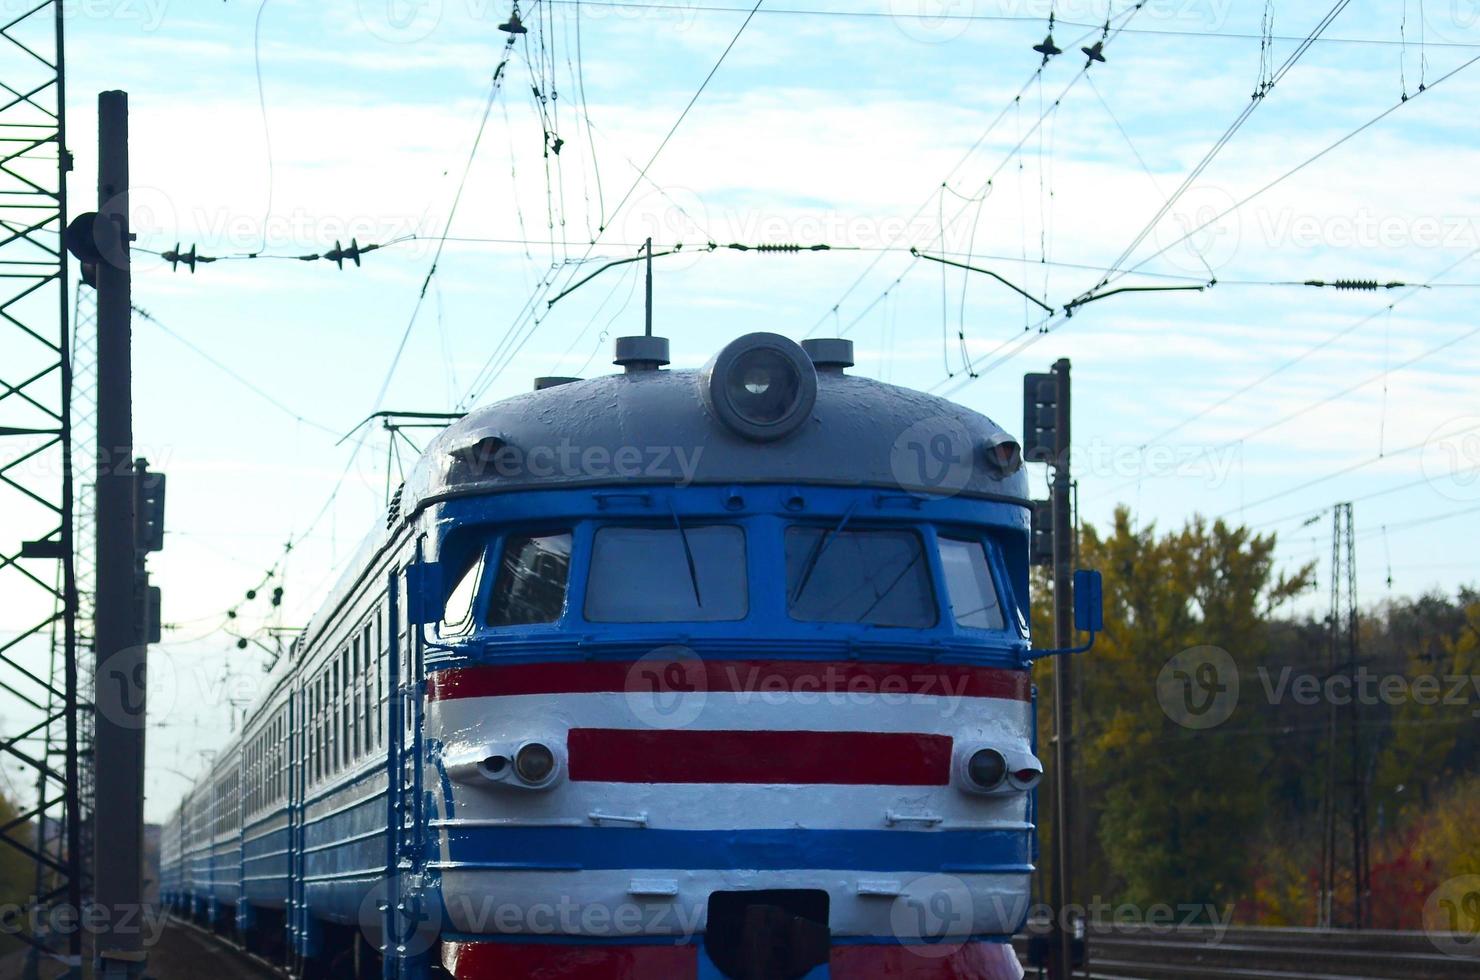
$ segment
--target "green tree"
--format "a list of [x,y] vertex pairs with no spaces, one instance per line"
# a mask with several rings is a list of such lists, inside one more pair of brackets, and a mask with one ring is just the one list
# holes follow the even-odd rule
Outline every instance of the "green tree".
[[1436,642],[1413,642],[1409,648],[1406,669],[1408,694],[1394,707],[1390,737],[1378,757],[1377,798],[1406,801],[1406,808],[1428,808],[1435,790],[1448,790],[1456,773],[1456,752],[1462,742],[1471,747],[1480,725],[1476,718],[1475,691],[1469,680],[1480,673],[1480,601],[1468,596],[1462,620]]
[[[26,905],[34,890],[34,864],[22,851],[0,841],[0,905],[19,907]],[[34,824],[28,823],[12,829],[8,834],[11,838],[30,846],[34,838]],[[18,814],[16,806],[0,794],[0,825],[9,824]],[[0,953],[20,948],[20,941],[9,937],[0,937]]]
[[[1253,719],[1252,699],[1263,698],[1256,672],[1264,657],[1270,613],[1309,587],[1311,567],[1291,577],[1275,573],[1275,536],[1256,536],[1245,528],[1194,518],[1178,531],[1159,535],[1154,525],[1136,529],[1126,508],[1119,508],[1107,533],[1085,526],[1079,540],[1080,566],[1099,569],[1105,577],[1106,630],[1093,650],[1077,662],[1076,769],[1090,848],[1080,861],[1083,897],[1101,896],[1145,905],[1156,902],[1224,903],[1242,897],[1248,884],[1247,843],[1267,802],[1260,775],[1270,756],[1268,739]],[[1216,727],[1198,731],[1178,724],[1163,708],[1157,693],[1157,679],[1170,657],[1190,648],[1211,646],[1226,650],[1237,670],[1243,694],[1231,717]],[[1038,636],[1050,636],[1051,588],[1044,581],[1034,612]],[[1041,723],[1051,722],[1052,665],[1039,665]]]

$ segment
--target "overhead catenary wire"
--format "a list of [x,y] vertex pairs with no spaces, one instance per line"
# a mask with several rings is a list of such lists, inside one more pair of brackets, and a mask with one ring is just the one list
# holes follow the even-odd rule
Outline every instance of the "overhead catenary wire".
[[[1386,366],[1382,371],[1362,379],[1258,427],[1238,437],[1210,448],[1211,453],[1241,445],[1254,437],[1284,425],[1301,416],[1338,400],[1385,377],[1389,370]],[[1437,345],[1426,349],[1393,367],[1404,368],[1450,348],[1465,340],[1480,334],[1480,326],[1476,326]],[[1385,460],[1388,456],[1423,448],[1427,442],[1396,452],[1379,452],[1371,461]],[[1113,493],[1131,484],[1127,483],[1111,491]],[[1151,473],[1148,477],[1164,476],[1168,474]],[[1242,505],[1235,510],[1242,512],[1246,505]],[[1131,482],[1139,483],[1141,478]]]
[[[1415,479],[1350,498],[1348,502],[1355,504],[1424,486],[1433,486],[1435,481],[1432,476],[1426,474]],[[1320,518],[1330,512],[1331,506],[1325,506],[1320,508],[1292,513],[1280,518],[1260,522],[1249,526],[1251,530],[1257,530],[1280,526],[1298,521],[1302,522],[1302,526]],[[1480,476],[1480,465],[1455,473],[1456,477]]]
[[[460,404],[468,405],[479,399],[503,372],[543,321],[539,303],[554,288],[561,268],[554,268],[542,279],[497,343]],[[614,221],[647,177],[649,172],[690,114],[766,0],[757,0],[693,95],[663,137],[635,179],[613,209],[608,221]],[[603,227],[589,245],[581,261],[589,258],[605,232]],[[567,277],[566,286],[573,280]],[[548,306],[543,313],[548,315]]]
[[[430,284],[437,272],[448,235],[452,227],[491,112],[501,90],[507,67],[513,53],[516,35],[511,34],[504,46],[502,56],[493,73],[489,91],[465,165],[431,263],[388,369],[373,404],[372,412],[380,408],[402,358]],[[356,453],[361,442],[356,444]]]
[[[1020,133],[1017,141],[982,184],[978,194],[986,193],[1002,170],[1018,155],[1051,114],[1057,111],[1063,100],[1094,64],[1094,60],[1087,60],[1047,108],[1041,110],[1038,117],[1026,131]],[[1046,56],[1015,95],[998,113],[957,165],[947,175],[946,182],[970,160],[1000,122],[1019,102],[1051,62]],[[1121,12],[1069,44],[1075,47],[1095,33],[1103,34],[1101,46],[1118,36],[1127,24],[1145,6],[1143,0],[1126,7]],[[810,338],[830,317],[835,318],[841,305],[867,278],[882,259],[882,254],[866,267],[826,313],[822,315],[804,335]],[[937,243],[944,243],[947,232],[965,212],[977,195],[970,195],[949,221],[943,221],[935,236],[925,244],[924,248],[933,250]],[[900,231],[891,238],[889,245],[897,243],[936,197],[933,193],[903,225]],[[975,364],[968,360],[965,371],[975,380]],[[917,257],[911,261],[911,267],[919,262]]]
[[[1002,121],[1041,76],[1047,66],[1047,62],[1040,62],[1015,93],[989,121],[987,125],[962,156],[937,185],[950,191],[969,205],[979,196],[962,194],[950,188],[950,182],[977,153]],[[863,270],[826,312],[822,314],[804,336],[811,337],[829,319],[837,316],[841,306],[869,276],[883,258],[882,254]],[[900,231],[892,236],[887,244],[891,247],[897,244],[937,197],[939,190],[934,190],[921,203],[903,225]],[[1087,32],[1081,40],[1089,38]],[[878,303],[878,298],[869,307]]]
[[[1412,104],[1420,95],[1415,95],[1388,108],[1275,178],[1226,209],[1198,225],[1133,266],[1119,270],[1115,278],[1139,273],[1144,266],[1167,251],[1238,210],[1313,164],[1406,105]],[[974,361],[978,376],[985,374],[1021,353],[1067,319],[1061,316],[1045,317],[1036,324],[1039,332],[1030,336],[1007,340]],[[1480,55],[1476,55],[1431,83],[1421,95],[1426,95],[1480,61]],[[949,397],[975,381],[976,377],[967,377],[943,392]],[[940,391],[947,381],[942,381],[932,388],[932,392]],[[999,355],[1000,349],[1011,344],[1013,349]],[[991,364],[979,366],[990,357]]]
[[131,308],[135,314],[181,344],[274,407],[297,422],[331,435],[337,434],[336,430],[304,416],[234,368],[207,352],[187,337],[171,328],[147,310],[134,303]]
[[1383,524],[1359,533],[1355,536],[1356,540],[1367,540],[1377,536],[1414,529],[1472,514],[1480,513],[1480,504],[1470,506],[1393,523]]
[[1250,381],[1150,437],[1137,448],[1143,449],[1170,436],[1228,404],[1334,344],[1373,320],[1390,312],[1399,304],[1421,291],[1435,285],[1436,281],[1456,268],[1480,254],[1480,248],[1476,248],[1448,264],[1423,283],[1411,286],[1407,292],[1397,297],[1379,309],[1360,318]]
[[[1086,76],[1086,83],[1099,104],[1103,109],[1138,163],[1155,191],[1166,202],[1171,200],[1161,188],[1160,183],[1134,141],[1096,85],[1092,76]],[[1217,278],[1202,251],[1192,248],[1193,253],[1206,271],[1208,281]]]
[[[1191,183],[1206,167],[1228,142],[1262,99],[1298,61],[1335,17],[1348,5],[1349,0],[1339,0],[1306,39],[1271,76],[1266,86],[1256,91],[1255,96],[1174,193],[1160,208],[1156,217],[1144,227],[1133,242],[1101,277],[1099,284],[1065,304],[1062,319],[1068,319],[1075,308],[1109,293],[1101,291],[1112,279],[1124,274],[1118,269],[1134,251]],[[1004,340],[976,362],[971,363],[972,370],[967,377],[945,392],[948,397],[978,379],[983,374],[1019,354],[1051,331],[1054,324],[1061,321],[1057,317],[1049,316],[1039,321],[1037,334]],[[994,358],[987,367],[977,371],[977,364],[988,358]],[[1257,192],[1256,196],[1285,178],[1283,177]],[[1178,242],[1188,240],[1195,231],[1183,236]],[[1137,270],[1148,262],[1149,258],[1136,265]],[[1298,171],[1298,167],[1284,175],[1287,177]],[[1171,245],[1158,251],[1156,255],[1163,254]],[[1012,348],[1005,353],[1001,353],[1009,344]],[[1025,325],[1025,332],[1029,332],[1031,325]],[[1081,73],[1089,68],[1089,62]],[[932,391],[940,388],[939,383]]]
[[[353,260],[356,247],[360,255],[420,242],[434,242],[446,245],[510,246],[520,248],[547,244],[547,240],[518,237],[427,235],[408,233],[382,243],[342,246],[319,252],[293,253],[247,253],[193,256],[197,263],[260,261],[332,262]],[[1397,280],[1345,279],[1328,280],[1217,278],[1217,287],[1319,287],[1351,292],[1376,292],[1418,286],[1425,290],[1480,288],[1480,282],[1411,282],[1412,276]],[[839,251],[909,255],[918,250],[916,246],[878,246],[826,243],[717,243],[706,235],[690,254],[719,249],[764,252],[800,252]],[[1103,271],[1103,265],[1007,254],[942,250],[938,253],[945,257],[991,261],[1083,271]],[[1207,277],[1162,271],[1138,270],[1124,274],[1157,280],[1207,284]],[[130,250],[188,266],[192,254],[134,244]],[[627,250],[645,247],[645,242],[603,242],[605,248]],[[689,248],[687,241],[655,242],[655,249]],[[587,261],[601,261],[622,256],[620,252],[593,253]],[[579,247],[588,243],[580,240],[557,241],[558,246]]]
[[[1042,14],[967,12],[943,10],[913,14],[900,10],[849,10],[793,6],[771,6],[762,11],[762,15],[799,17],[901,21],[925,19],[935,23],[1042,23]],[[696,14],[731,14],[744,12],[744,7],[683,2],[662,3],[651,0],[542,0],[549,4],[655,11],[669,11],[679,15]],[[1298,42],[1304,40],[1301,36],[1230,31],[1160,28],[1132,28],[1127,33],[1148,36],[1236,41],[1255,41]],[[1344,45],[1401,46],[1403,41],[1389,37],[1358,37],[1324,36],[1316,40],[1321,44]],[[1428,47],[1459,48],[1480,48],[1480,41],[1426,41]],[[1058,17],[1057,23],[1064,26],[1099,29],[1101,24]]]
[[[1274,492],[1259,499],[1218,515],[1219,518],[1225,518],[1238,511],[1254,508],[1351,474],[1394,457],[1424,450],[1432,441],[1433,436],[1394,450],[1387,450],[1384,456],[1371,455],[1358,460],[1290,487]],[[1446,434],[1448,438],[1480,432],[1480,423]]]
[[590,113],[589,101],[586,93],[583,48],[582,22],[580,0],[575,1],[575,38],[577,91],[581,106],[581,114],[584,119],[598,201],[598,229],[604,228],[606,223],[605,195],[600,169],[599,159],[595,146],[594,129]]
[[264,12],[270,0],[261,0],[254,19],[253,36],[253,60],[260,115],[263,130],[267,172],[267,184],[259,250],[267,248],[267,231],[272,212],[275,187],[275,163],[261,61],[261,30]]
[[1166,252],[1228,216],[1312,165],[1405,106],[1409,105],[1480,61],[1480,55],[1476,55],[1457,66],[1428,85],[1424,91],[1400,100],[1265,184],[1229,207],[1202,222],[1128,269],[1119,270],[1117,276],[1137,271]]
[[1087,295],[1097,292],[1109,283],[1119,269],[1135,252],[1200,176],[1213,162],[1253,114],[1268,95],[1300,60],[1318,38],[1349,4],[1352,0],[1337,0],[1315,28],[1257,88],[1250,100],[1178,186],[1114,261],[1100,281]]
[[[444,246],[456,215],[469,174],[494,104],[500,91],[513,50],[515,35],[510,35],[491,79],[489,94],[484,106],[458,189],[455,194],[433,260],[423,281],[411,313],[376,397],[371,412],[378,411],[398,367],[420,310],[437,270]],[[284,561],[292,552],[295,542],[311,534],[329,513],[342,490],[368,435],[368,429],[354,442],[344,466],[327,497],[301,534],[289,536],[279,560]]]

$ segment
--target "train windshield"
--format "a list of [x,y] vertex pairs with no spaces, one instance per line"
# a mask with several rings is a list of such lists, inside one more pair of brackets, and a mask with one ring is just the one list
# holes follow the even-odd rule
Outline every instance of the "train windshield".
[[943,537],[938,538],[945,583],[945,588],[957,625],[975,629],[1000,630],[1005,628],[1005,621],[985,549],[981,541]]
[[929,566],[921,537],[915,531],[899,529],[845,530],[795,525],[787,530],[785,544],[789,614],[795,619],[917,629],[931,629],[938,619]]
[[603,527],[595,533],[585,605],[585,619],[594,622],[709,622],[742,620],[749,614],[744,531],[734,525],[665,527]]
[[564,611],[569,574],[572,538],[568,531],[535,535],[510,536],[505,543],[489,606],[488,625],[497,627],[552,623],[557,621]]

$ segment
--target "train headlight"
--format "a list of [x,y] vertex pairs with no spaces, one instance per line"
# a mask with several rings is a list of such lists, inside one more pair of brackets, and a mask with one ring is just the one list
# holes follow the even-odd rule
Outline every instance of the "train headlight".
[[514,768],[517,775],[521,780],[533,786],[543,785],[551,780],[555,772],[557,759],[553,750],[542,742],[528,742],[519,748],[514,758]]
[[1009,744],[999,748],[988,746],[966,747],[962,755],[958,756],[956,785],[965,792],[982,795],[1001,796],[1030,791],[1038,785],[1043,773],[1042,764],[1025,744],[1014,745]]
[[742,436],[757,441],[774,441],[790,435],[806,421],[815,403],[817,392],[816,368],[800,346],[778,334],[754,333],[739,338],[728,345],[707,365],[701,376],[702,391],[707,405],[725,425]]
[[995,749],[985,748],[977,751],[970,756],[967,765],[967,776],[978,789],[988,791],[999,788],[1007,777],[1008,769],[1006,758]]

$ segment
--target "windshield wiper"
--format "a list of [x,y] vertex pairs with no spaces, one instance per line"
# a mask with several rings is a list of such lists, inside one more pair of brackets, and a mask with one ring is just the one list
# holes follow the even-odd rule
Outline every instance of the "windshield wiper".
[[857,618],[856,622],[866,622],[867,618],[894,590],[903,580],[905,576],[920,560],[923,556],[923,546],[909,561],[895,578],[882,592],[878,592],[874,600]]
[[697,606],[702,609],[702,601],[695,561],[686,532],[674,504],[670,500],[670,507],[675,527],[680,535],[692,587]]
[[809,555],[801,577],[790,597],[790,602],[794,605],[805,589],[822,555],[826,549],[844,528],[850,519],[857,504],[856,499],[847,509],[836,526],[820,537]]

